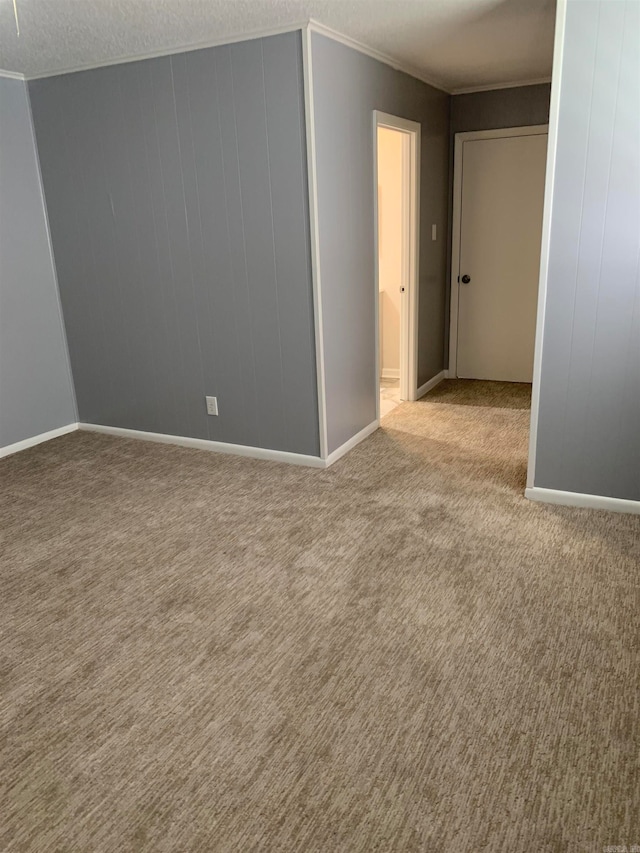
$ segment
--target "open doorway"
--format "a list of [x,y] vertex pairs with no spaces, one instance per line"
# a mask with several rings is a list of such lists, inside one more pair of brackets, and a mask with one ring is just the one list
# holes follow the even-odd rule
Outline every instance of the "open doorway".
[[376,111],[374,115],[376,275],[376,380],[378,391],[378,418],[383,417],[404,400],[415,400],[417,388],[417,328],[420,124]]

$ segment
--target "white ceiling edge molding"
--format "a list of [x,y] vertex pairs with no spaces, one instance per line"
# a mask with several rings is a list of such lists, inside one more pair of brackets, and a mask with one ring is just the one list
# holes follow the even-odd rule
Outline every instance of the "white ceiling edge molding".
[[34,80],[91,70],[139,61],[184,53],[277,35],[302,30],[308,26],[308,22],[304,21],[275,27],[258,29],[233,35],[226,35],[219,38],[182,46],[166,48],[138,54],[119,57],[94,63],[90,63],[64,69],[24,76],[21,79]]
[[129,55],[93,63],[88,63],[68,68],[31,75],[0,69],[0,77],[27,81],[74,73],[150,59],[174,55],[297,31],[309,30],[346,46],[449,95],[456,95],[550,83],[551,77],[450,89],[437,79],[426,75],[414,67],[321,23],[314,19],[274,27],[263,28],[182,46],[166,48],[134,55]]
[[515,81],[503,83],[486,84],[481,86],[473,86],[454,89],[450,91],[450,95],[454,95],[470,94],[488,91],[503,89],[523,87],[551,83],[552,78],[549,76],[547,77],[521,81]]
[[0,78],[13,79],[18,80],[25,81],[26,79],[25,75],[21,73],[0,69]]
[[311,31],[325,36],[363,54],[425,83],[447,94],[453,94],[442,82],[427,76],[415,68],[389,55],[368,46],[313,19],[309,19],[308,26]]
[[447,94],[452,94],[440,81],[427,77],[415,68],[318,22],[311,19],[307,21],[295,22],[277,27],[264,28],[222,37],[218,39],[177,47],[167,48],[135,55],[129,55],[94,63],[90,63],[58,70],[30,75],[21,75],[8,71],[3,74],[25,80],[32,80],[80,72],[105,67],[188,52],[271,36],[289,32],[308,29],[327,37],[425,83]]

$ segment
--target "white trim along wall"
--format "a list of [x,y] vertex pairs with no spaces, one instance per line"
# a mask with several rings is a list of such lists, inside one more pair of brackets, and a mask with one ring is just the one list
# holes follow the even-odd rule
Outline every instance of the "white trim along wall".
[[90,63],[29,75],[0,69],[0,75],[25,80],[31,80],[88,70],[109,66],[182,53],[276,35],[296,31],[309,32],[314,31],[407,74],[449,94],[454,94],[446,88],[442,82],[429,77],[414,67],[366,45],[311,18],[306,20],[272,27],[265,27],[241,33],[231,34],[215,39],[209,39],[184,46],[161,49],[133,55],[128,55],[94,63]]
[[28,438],[0,448],[0,459],[14,454],[29,448],[75,431],[79,428],[77,423],[73,423],[68,425]]
[[356,51],[372,58],[396,70],[400,71],[448,94],[452,94],[441,81],[426,75],[414,67],[391,56],[368,46],[346,35],[311,18],[306,25],[308,29],[344,45]]
[[465,87],[453,89],[449,94],[456,95],[470,94],[503,89],[518,88],[529,86],[550,84],[552,77],[543,77],[524,81],[518,81],[496,84],[489,84],[477,86]]
[[540,387],[547,292],[553,199],[556,163],[561,90],[562,67],[567,7],[567,0],[558,0],[556,20],[552,82],[551,89],[546,172],[541,245],[541,251],[533,376],[528,467],[527,472],[527,491],[531,490],[534,485],[538,420],[540,399]]
[[23,81],[26,79],[24,75],[20,73],[8,71],[0,69],[0,77],[8,79],[13,79]]
[[[379,372],[380,352],[379,329],[379,301],[378,297],[379,279],[378,210],[377,184],[378,180],[378,127],[401,131],[408,140],[408,175],[403,174],[403,184],[409,184],[409,209],[408,221],[403,223],[403,232],[407,230],[409,239],[403,246],[402,255],[403,278],[406,282],[407,290],[400,321],[400,368],[399,373],[401,398],[412,401],[417,400],[418,348],[419,254],[420,250],[420,171],[421,127],[419,123],[382,112],[373,110],[373,147],[374,185],[373,190],[374,214],[375,332],[376,337],[375,354],[375,365],[377,396],[376,403],[378,420],[379,412],[380,377]],[[407,206],[403,198],[403,216]]]
[[549,504],[610,511],[631,514],[640,515],[640,501],[621,499],[603,496],[536,487],[532,487],[525,490],[525,497],[532,501]]
[[183,436],[163,434],[96,424],[74,423],[0,448],[0,459],[4,458],[27,449],[78,430],[97,433],[131,439],[147,441],[257,459],[322,469],[330,467],[350,450],[374,432],[380,426],[377,419],[325,458],[289,452],[194,438]]
[[307,25],[302,32],[302,47],[305,102],[305,122],[307,157],[311,252],[311,268],[313,297],[318,405],[320,456],[324,460],[327,456],[328,444],[326,406],[326,392],[323,337],[321,286],[320,259],[318,219],[318,206],[315,137],[315,128],[311,36],[310,29]]
[[551,78],[547,77],[543,78],[449,89],[443,82],[420,71],[413,66],[375,49],[311,18],[306,20],[278,26],[261,28],[241,33],[230,34],[216,39],[210,39],[180,47],[165,48],[140,54],[128,55],[96,63],[89,63],[27,76],[21,73],[0,69],[0,76],[23,80],[31,80],[71,73],[141,60],[177,54],[212,47],[276,35],[299,30],[303,32],[311,30],[324,35],[374,59],[424,82],[448,94],[455,95],[540,84],[550,82]]
[[418,388],[416,394],[416,400],[421,398],[430,391],[442,382],[445,378],[449,378],[447,371],[443,370],[431,379]]
[[[297,31],[304,30],[307,22],[299,22],[275,27],[267,27],[244,33],[232,34],[215,39],[210,39],[200,42],[184,46],[161,49],[140,54],[123,56],[105,61],[74,66],[65,69],[46,72],[33,75],[20,75],[21,79],[32,80],[73,73],[148,59],[170,56],[199,50],[214,47],[252,40]],[[12,74],[0,70],[0,74]]]

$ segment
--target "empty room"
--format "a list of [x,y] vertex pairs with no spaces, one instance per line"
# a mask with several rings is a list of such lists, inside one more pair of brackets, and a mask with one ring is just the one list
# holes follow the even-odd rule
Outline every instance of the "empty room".
[[640,847],[640,108],[640,4],[635,0],[353,0],[238,3],[231,0],[0,0],[0,851],[16,852],[225,851],[625,851]]

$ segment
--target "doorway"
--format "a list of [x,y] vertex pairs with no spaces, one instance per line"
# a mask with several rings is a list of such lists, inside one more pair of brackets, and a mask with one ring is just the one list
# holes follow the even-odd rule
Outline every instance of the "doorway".
[[374,151],[375,181],[374,185],[376,310],[376,376],[378,419],[387,414],[403,400],[415,400],[417,388],[417,324],[419,221],[419,170],[420,124],[376,111],[374,115]]
[[532,383],[541,239],[547,145],[547,125],[456,134],[455,147],[449,376],[469,379]]

